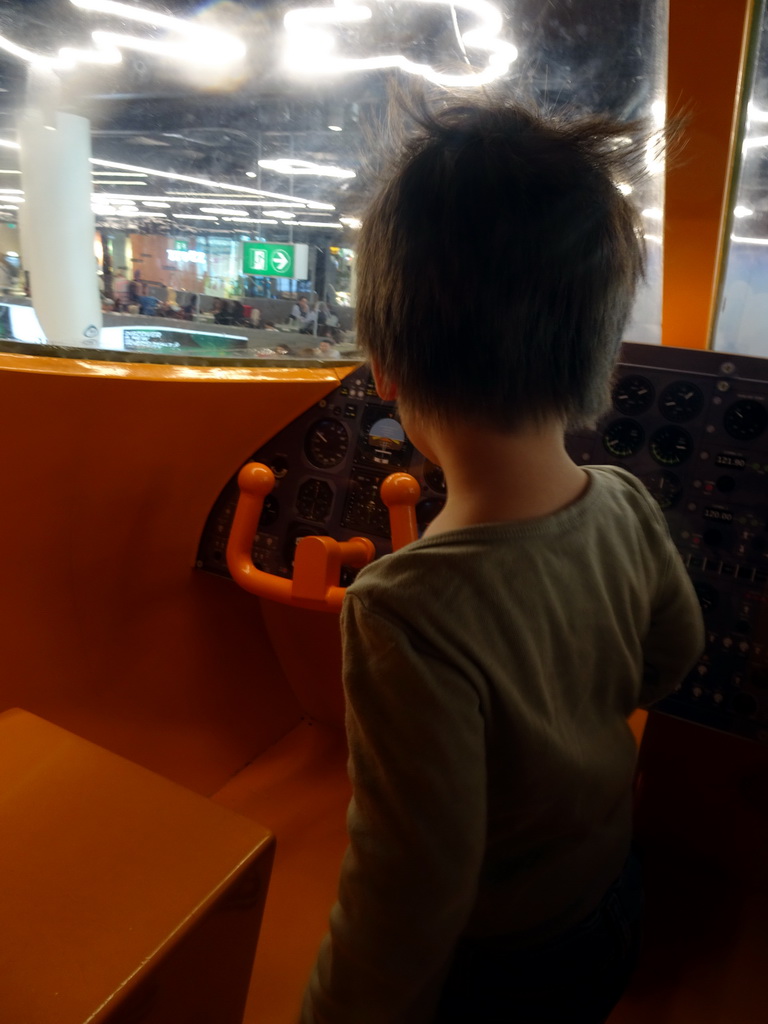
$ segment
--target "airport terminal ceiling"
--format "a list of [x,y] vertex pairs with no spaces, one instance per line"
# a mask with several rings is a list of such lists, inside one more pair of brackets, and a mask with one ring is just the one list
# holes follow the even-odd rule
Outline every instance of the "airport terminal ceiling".
[[[558,108],[607,112],[625,119],[658,117],[665,90],[667,0],[622,0],[620,21],[614,0],[506,0],[492,4],[474,0],[451,4],[433,0],[323,4],[237,2],[111,3],[107,0],[8,0],[0,8],[0,183],[0,223],[13,224],[24,192],[17,178],[18,154],[12,146],[29,87],[29,68],[40,55],[52,57],[63,47],[117,52],[116,63],[96,63],[79,55],[75,66],[55,72],[60,82],[58,106],[90,120],[93,163],[95,229],[153,235],[307,243],[314,254],[334,246],[353,254],[357,229],[376,160],[375,149],[391,83],[418,84],[424,78],[403,70],[402,59],[435,71],[442,82],[476,81],[495,59],[503,69],[492,88]],[[306,11],[370,11],[369,19],[336,25],[336,49],[324,52],[319,44],[288,57],[286,47],[302,39],[298,22],[285,21]],[[652,254],[652,297],[644,296],[633,341],[658,341],[660,314],[660,252]],[[647,233],[653,247],[660,249],[663,176],[656,167],[639,202],[649,216]],[[402,66],[338,70],[333,55],[356,60],[399,54]],[[486,18],[500,17],[487,50],[472,44],[471,31]],[[151,24],[157,12],[202,30],[211,47],[165,23]],[[162,49],[180,45],[190,59],[175,59]]]

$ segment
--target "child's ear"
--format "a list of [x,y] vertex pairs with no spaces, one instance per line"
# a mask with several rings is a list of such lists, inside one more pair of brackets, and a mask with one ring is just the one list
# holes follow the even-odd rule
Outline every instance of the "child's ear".
[[371,365],[376,391],[379,397],[384,400],[395,400],[397,397],[397,386],[387,375],[382,372],[377,360],[371,357]]

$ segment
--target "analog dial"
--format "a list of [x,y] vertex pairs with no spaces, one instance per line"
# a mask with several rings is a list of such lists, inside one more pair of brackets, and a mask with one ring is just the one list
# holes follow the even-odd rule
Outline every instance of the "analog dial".
[[694,583],[694,589],[697,595],[702,611],[706,613],[712,610],[717,606],[719,597],[718,592],[713,586],[705,582],[699,581]]
[[277,498],[272,494],[268,494],[264,499],[262,507],[262,511],[258,526],[259,531],[262,531],[273,525],[277,521],[279,514],[279,503]]
[[682,482],[675,474],[665,470],[654,473],[646,474],[641,477],[643,483],[659,505],[662,510],[673,508],[682,494]]
[[638,415],[648,410],[652,405],[655,394],[652,383],[646,378],[640,375],[629,375],[620,379],[615,386],[613,392],[613,404],[616,410],[625,415]]
[[693,441],[690,434],[682,428],[672,425],[659,428],[654,433],[649,440],[649,449],[652,456],[659,464],[666,466],[676,466],[686,461],[693,454]]
[[299,489],[296,500],[296,506],[298,514],[305,519],[318,522],[324,521],[330,513],[333,501],[333,493],[329,484],[322,480],[310,479],[303,482]]
[[446,494],[446,484],[442,469],[429,460],[425,459],[423,470],[424,478],[426,482],[432,490],[440,494]]
[[740,399],[728,408],[724,416],[723,424],[726,430],[732,437],[743,440],[750,440],[759,436],[768,427],[768,413],[764,404],[754,399]]
[[327,418],[317,421],[308,431],[305,441],[305,453],[310,463],[318,468],[325,469],[333,468],[342,462],[347,452],[349,444],[349,436],[346,428],[343,423],[337,420]]
[[645,434],[641,425],[634,420],[626,418],[613,421],[606,428],[603,434],[603,445],[610,454],[617,458],[626,458],[637,453],[642,448],[645,438]]
[[680,380],[669,385],[661,392],[658,405],[660,411],[665,418],[675,423],[681,423],[692,419],[700,413],[704,404],[704,398],[700,389],[691,383]]

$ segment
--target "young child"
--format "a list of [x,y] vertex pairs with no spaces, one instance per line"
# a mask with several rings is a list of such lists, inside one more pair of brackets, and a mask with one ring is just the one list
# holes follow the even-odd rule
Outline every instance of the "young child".
[[370,357],[379,395],[396,401],[412,443],[445,472],[448,501],[423,538],[365,568],[347,592],[342,618],[350,768],[354,791],[338,899],[304,1002],[304,1024],[489,1024],[594,1024],[605,1019],[625,986],[635,958],[642,893],[630,855],[630,802],[636,750],[626,717],[675,688],[704,646],[700,608],[657,506],[636,478],[616,467],[578,468],[564,451],[564,429],[594,422],[608,404],[611,373],[644,258],[638,217],[618,188],[643,148],[620,141],[628,129],[599,118],[560,124],[509,105],[453,104],[434,114],[425,112],[363,220],[358,255],[357,338]]

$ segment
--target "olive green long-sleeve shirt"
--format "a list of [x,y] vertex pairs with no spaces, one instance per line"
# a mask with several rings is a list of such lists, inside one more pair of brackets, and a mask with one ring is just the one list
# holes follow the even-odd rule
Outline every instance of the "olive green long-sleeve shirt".
[[636,478],[615,467],[592,467],[588,491],[569,508],[537,520],[475,526],[422,539],[364,569],[348,591],[342,615],[347,724],[354,796],[347,815],[350,843],[341,871],[338,900],[304,1001],[304,1024],[429,1024],[459,937],[505,935],[505,946],[537,944],[578,922],[592,911],[623,866],[631,840],[630,796],[637,751],[626,720],[633,710],[671,692],[692,665],[705,643],[698,601],[657,506]]

